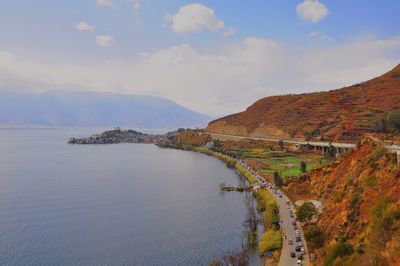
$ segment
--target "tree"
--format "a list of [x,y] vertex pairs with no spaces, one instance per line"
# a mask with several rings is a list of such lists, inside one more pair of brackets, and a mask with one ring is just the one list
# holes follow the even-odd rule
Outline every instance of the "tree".
[[372,125],[373,131],[378,133],[387,132],[387,128],[386,121],[385,119],[381,119],[377,121]]
[[297,210],[296,214],[299,221],[304,222],[310,222],[313,218],[314,216],[318,214],[318,211],[314,204],[311,202],[304,202]]
[[328,149],[328,155],[332,158],[336,157],[335,156],[335,149],[336,149],[330,142]]
[[323,232],[319,227],[315,226],[311,226],[305,229],[305,237],[306,239],[313,247],[318,248],[322,247],[324,242],[324,237]]
[[302,173],[306,173],[307,171],[307,166],[306,162],[302,161],[301,162],[301,171]]
[[400,131],[400,112],[398,111],[392,111],[386,114],[385,120],[388,126],[392,128],[397,131]]
[[283,184],[282,178],[280,176],[279,172],[275,171],[274,174],[274,182],[277,187],[281,187]]
[[279,146],[282,151],[284,148],[284,144],[283,140],[279,140],[278,143]]

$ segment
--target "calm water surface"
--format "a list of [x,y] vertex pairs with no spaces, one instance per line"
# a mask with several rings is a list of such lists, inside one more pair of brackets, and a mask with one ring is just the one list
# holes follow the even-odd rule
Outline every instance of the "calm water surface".
[[80,137],[90,135],[94,130],[70,129],[21,129],[17,130],[0,130],[0,264],[11,265],[207,265],[212,258],[218,258],[240,249],[243,232],[243,223],[247,212],[243,193],[221,193],[218,186],[222,182],[238,186],[240,178],[216,159],[196,153],[159,148],[153,145],[137,144],[95,145],[69,145],[65,143],[70,136]]

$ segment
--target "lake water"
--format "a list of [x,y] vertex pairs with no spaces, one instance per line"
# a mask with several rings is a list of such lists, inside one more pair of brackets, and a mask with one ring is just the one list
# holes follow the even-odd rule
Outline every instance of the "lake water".
[[[219,258],[240,249],[243,236],[243,222],[246,216],[245,194],[233,192],[221,193],[218,186],[222,182],[237,186],[241,181],[237,174],[214,158],[195,153],[168,149],[161,149],[153,145],[139,144],[93,145],[70,145],[66,143],[69,137],[82,137],[98,132],[88,129],[2,129],[0,133],[0,264],[11,265],[206,265],[214,258]],[[260,264],[253,256],[253,264]]]

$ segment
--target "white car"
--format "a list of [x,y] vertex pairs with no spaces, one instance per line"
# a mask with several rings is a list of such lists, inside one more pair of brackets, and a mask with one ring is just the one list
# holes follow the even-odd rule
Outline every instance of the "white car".
[[302,261],[301,260],[297,260],[297,265],[302,265]]

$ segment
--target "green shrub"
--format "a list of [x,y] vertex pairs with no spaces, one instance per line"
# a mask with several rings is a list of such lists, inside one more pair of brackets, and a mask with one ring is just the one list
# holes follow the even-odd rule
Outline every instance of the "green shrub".
[[366,187],[370,187],[375,185],[377,181],[376,175],[374,174],[372,174],[368,176],[365,181],[365,185]]
[[265,232],[262,237],[259,244],[259,254],[262,255],[266,253],[264,252],[268,252],[280,249],[282,245],[282,238],[281,234],[279,230],[272,230],[272,229]]
[[379,222],[382,218],[384,213],[392,203],[392,199],[386,196],[383,196],[377,200],[372,209],[372,214],[374,219]]
[[344,192],[342,191],[336,191],[334,194],[334,201],[337,203],[342,201],[344,194]]
[[208,266],[221,266],[222,265],[220,261],[217,259],[212,259],[210,263],[209,262]]
[[322,247],[324,243],[324,235],[322,230],[317,226],[310,226],[305,229],[305,237],[306,239],[313,247],[318,248]]
[[261,202],[257,202],[256,209],[257,207],[257,211],[261,213],[265,211],[266,210],[265,205]]
[[353,193],[349,203],[349,206],[351,209],[358,208],[361,202],[361,196],[362,192],[358,190],[354,192]]
[[399,131],[400,129],[400,112],[398,111],[392,111],[388,113],[387,114],[385,117],[386,124],[392,129],[396,131]]
[[226,164],[228,168],[235,168],[236,162],[235,160],[228,160]]
[[257,231],[252,231],[248,233],[247,237],[247,241],[250,246],[255,246],[257,243]]
[[347,240],[343,237],[339,237],[339,238],[335,244],[329,248],[326,256],[324,262],[324,266],[332,266],[337,258],[341,258],[350,255],[354,252],[353,246],[349,243],[345,241]]
[[384,146],[381,146],[379,147],[370,154],[369,157],[370,162],[375,162],[379,160],[382,156],[386,154],[387,150]]

